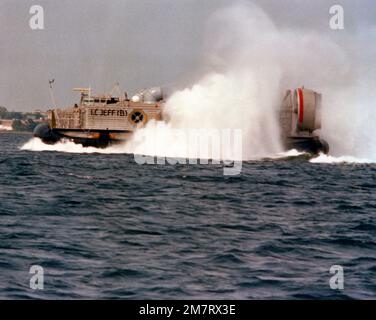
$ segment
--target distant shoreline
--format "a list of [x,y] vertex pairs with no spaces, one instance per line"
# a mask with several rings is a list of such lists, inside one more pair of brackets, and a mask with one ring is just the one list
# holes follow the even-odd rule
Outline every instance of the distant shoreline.
[[31,131],[18,131],[11,130],[7,131],[0,131],[0,134],[17,134],[32,135],[33,132]]

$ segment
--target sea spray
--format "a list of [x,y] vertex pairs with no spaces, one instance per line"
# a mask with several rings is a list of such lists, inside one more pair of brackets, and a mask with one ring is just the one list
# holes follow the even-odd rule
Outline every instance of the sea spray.
[[[142,136],[145,142],[162,132],[164,139],[153,145],[153,150],[157,155],[188,156],[184,152],[187,142],[174,136],[170,130],[176,128],[188,130],[194,128],[240,129],[243,133],[243,160],[268,157],[282,152],[278,118],[278,113],[285,89],[294,88],[304,85],[317,90],[328,87],[338,76],[345,75],[348,70],[346,56],[341,48],[326,37],[314,32],[303,32],[299,30],[279,29],[262,9],[250,3],[240,2],[216,11],[208,20],[206,29],[204,50],[206,58],[201,69],[207,70],[197,82],[186,88],[175,92],[167,99],[164,117],[168,121],[164,126],[153,121],[136,133],[133,140],[125,146],[128,151],[134,153],[150,154],[150,149],[146,142],[142,143],[138,136]],[[320,72],[323,62],[327,64],[327,68]]]

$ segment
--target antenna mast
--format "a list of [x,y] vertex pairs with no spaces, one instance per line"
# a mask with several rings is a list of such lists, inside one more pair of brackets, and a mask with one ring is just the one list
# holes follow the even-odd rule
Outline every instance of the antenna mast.
[[53,91],[53,84],[55,81],[55,79],[51,79],[53,80],[49,80],[49,91],[52,103],[55,109],[57,108],[56,102]]

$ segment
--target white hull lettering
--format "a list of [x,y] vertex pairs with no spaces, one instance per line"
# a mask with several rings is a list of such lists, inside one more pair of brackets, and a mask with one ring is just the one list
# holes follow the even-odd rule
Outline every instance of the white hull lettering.
[[124,109],[119,110],[113,109],[91,109],[90,111],[90,115],[93,116],[111,116],[122,117],[126,117],[128,114],[127,110],[122,110]]

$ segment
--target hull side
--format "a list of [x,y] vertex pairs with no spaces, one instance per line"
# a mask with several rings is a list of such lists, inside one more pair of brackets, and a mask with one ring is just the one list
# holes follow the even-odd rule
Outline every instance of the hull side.
[[[55,129],[51,129],[48,124],[40,124],[34,131],[34,136],[40,138],[45,144],[54,144],[63,139],[69,139],[75,143],[93,147],[104,148],[110,145],[127,141],[132,136],[133,132],[129,131],[103,130],[87,131],[89,130]],[[301,152],[305,152],[313,154],[325,153],[326,155],[329,151],[329,146],[326,141],[317,137],[286,137],[283,142],[285,150],[295,149]]]
[[49,144],[54,144],[60,141],[60,140],[67,139],[77,144],[81,144],[85,147],[90,147],[105,148],[112,144],[120,143],[128,140],[131,136],[133,132],[127,131],[121,131],[99,130],[93,131],[74,129],[51,129],[48,124],[41,124],[35,128],[34,133],[34,137],[40,138],[44,143]]

